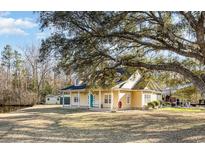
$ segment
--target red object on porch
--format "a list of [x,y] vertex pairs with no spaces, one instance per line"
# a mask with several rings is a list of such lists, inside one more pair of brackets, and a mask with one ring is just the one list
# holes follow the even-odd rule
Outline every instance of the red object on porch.
[[118,108],[122,108],[122,102],[120,100],[118,103]]

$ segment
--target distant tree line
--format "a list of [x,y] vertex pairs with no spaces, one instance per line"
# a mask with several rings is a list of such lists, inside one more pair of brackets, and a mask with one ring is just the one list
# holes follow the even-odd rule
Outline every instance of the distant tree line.
[[30,105],[39,103],[43,103],[46,95],[51,94],[58,94],[59,92],[58,90],[64,86],[68,80],[69,76],[65,75],[65,74],[55,67],[55,61],[48,57],[44,62],[39,62],[39,49],[37,45],[32,45],[23,48],[19,51],[13,49],[10,45],[6,45],[1,51],[0,66],[0,105]]

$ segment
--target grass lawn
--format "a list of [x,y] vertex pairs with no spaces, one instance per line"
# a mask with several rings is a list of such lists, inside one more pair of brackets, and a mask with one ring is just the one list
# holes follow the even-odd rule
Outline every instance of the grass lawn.
[[96,112],[83,109],[63,109],[59,106],[46,106],[41,105],[24,109],[10,113],[0,114],[0,142],[99,142],[141,142],[145,143],[156,142],[205,142],[205,111],[195,112],[190,112],[189,110],[181,109],[175,109],[165,108],[156,110],[144,111],[129,111],[112,113],[108,112]]
[[168,111],[181,112],[205,112],[205,109],[203,108],[181,108],[171,107],[167,107],[165,108],[160,108],[160,110],[164,111]]

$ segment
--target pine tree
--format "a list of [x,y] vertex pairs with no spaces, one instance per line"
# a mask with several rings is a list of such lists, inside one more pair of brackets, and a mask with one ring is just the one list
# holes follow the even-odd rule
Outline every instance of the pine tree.
[[7,76],[7,81],[6,85],[8,89],[10,85],[11,87],[11,72],[13,59],[14,53],[12,50],[11,46],[10,45],[6,45],[4,48],[3,52],[2,50],[1,65],[6,68]]

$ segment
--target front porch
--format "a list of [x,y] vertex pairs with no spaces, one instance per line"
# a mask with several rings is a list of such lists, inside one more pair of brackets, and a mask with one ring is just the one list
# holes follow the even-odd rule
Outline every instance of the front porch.
[[[64,108],[80,108],[99,109],[119,110],[124,109],[131,109],[132,98],[133,99],[137,98],[132,96],[132,91],[123,90],[103,89],[98,89],[92,90],[86,89],[82,89],[80,90],[64,90],[62,96],[63,94],[63,102],[62,104]],[[70,100],[69,104],[64,102],[64,97],[65,95],[69,95],[69,100]],[[121,101],[122,103],[122,108],[120,109],[117,103]]]
[[[65,108],[95,108],[100,109],[104,108],[107,109],[111,109],[113,103],[114,97],[112,93],[108,90],[99,90],[101,89],[95,90],[82,89],[80,90],[75,90],[65,89],[67,90],[62,90],[62,106]],[[65,103],[65,96],[69,96],[69,103]]]

